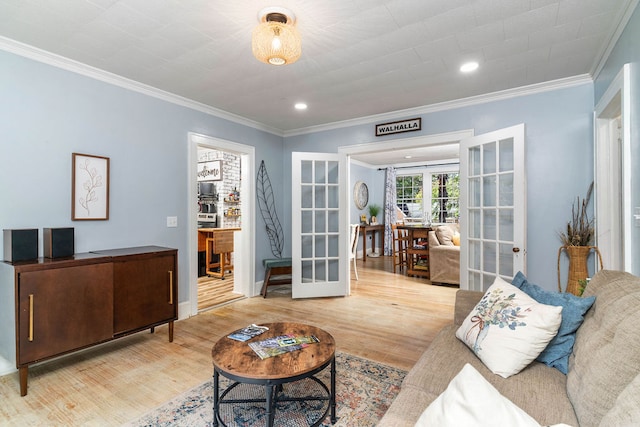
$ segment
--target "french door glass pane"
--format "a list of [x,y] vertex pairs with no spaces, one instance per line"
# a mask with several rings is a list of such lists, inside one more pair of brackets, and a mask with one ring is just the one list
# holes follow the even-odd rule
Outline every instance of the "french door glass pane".
[[484,209],[483,212],[483,239],[495,240],[497,238],[496,231],[497,227],[496,226],[497,217],[496,219],[496,211],[493,209]]
[[302,260],[301,265],[302,263],[302,280],[301,278],[302,283],[308,283],[313,281],[313,261],[309,260]]
[[328,256],[334,258],[340,257],[339,256],[339,236],[337,235],[332,235],[328,236]]
[[312,179],[313,173],[313,162],[311,161],[302,161],[301,164],[301,183],[304,184],[310,184],[314,181]]
[[329,275],[328,280],[331,281],[337,281],[339,278],[339,259],[330,259],[328,261]]
[[482,159],[483,163],[483,174],[491,174],[496,172],[496,142],[488,143],[482,146],[483,151],[483,155]]
[[481,154],[480,147],[471,147],[469,150],[469,165],[470,169],[469,174],[470,176],[481,175]]
[[316,163],[315,161],[315,183],[318,184],[323,184],[326,182],[325,167],[325,162],[321,161],[317,161]]
[[499,141],[499,147],[500,151],[499,156],[499,172],[508,171],[512,171],[514,168],[514,138],[507,138]]
[[513,256],[512,249],[513,245],[511,243],[507,244],[499,244],[499,264],[500,268],[499,274],[503,276],[510,277],[514,277],[513,260]]
[[482,270],[486,272],[491,272],[493,273],[497,271],[496,265],[497,257],[497,244],[494,242],[486,241],[482,243],[482,249],[483,253],[482,258]]
[[313,187],[309,185],[302,185],[301,188],[301,208],[304,209],[312,208],[313,206]]
[[476,239],[481,237],[481,212],[479,209],[469,210],[469,235],[468,237],[472,238],[476,238]]
[[481,189],[480,178],[473,178],[469,180],[469,207],[472,208],[481,206],[481,194],[482,196]]
[[499,176],[499,206],[513,206],[514,195],[513,194],[513,173],[507,173]]
[[301,214],[301,233],[311,233],[313,230],[313,212],[311,211],[302,211]]
[[496,179],[495,175],[490,175],[492,176],[487,176],[483,178],[483,206],[487,207],[488,206],[496,206]]
[[315,208],[325,208],[326,206],[326,194],[325,187],[320,185],[316,185],[315,188]]
[[304,235],[302,236],[301,237],[301,244],[302,242],[301,251],[301,258],[306,259],[312,258],[313,256],[313,236],[309,235]]
[[514,229],[513,224],[514,220],[513,213],[513,209],[499,209],[499,239],[503,241],[513,241],[514,237]]
[[328,232],[333,233],[338,233],[339,231],[339,211],[335,210],[337,211],[329,211],[327,212],[328,218]]
[[477,269],[477,270],[481,269],[481,260],[480,253],[481,255],[480,246],[480,242],[475,240],[469,240],[468,245],[469,243],[469,264],[472,269]]
[[326,230],[326,216],[325,211],[316,211],[315,217],[316,215],[315,230],[317,232],[325,232]]
[[316,260],[315,263],[315,281],[317,282],[322,281],[326,281],[327,277],[327,271],[326,273],[327,265],[326,260]]

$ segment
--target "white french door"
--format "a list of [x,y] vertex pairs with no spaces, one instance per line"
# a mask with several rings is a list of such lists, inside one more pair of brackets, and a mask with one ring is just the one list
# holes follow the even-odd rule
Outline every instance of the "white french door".
[[477,290],[482,291],[487,289],[498,275],[510,282],[517,271],[526,272],[526,191],[524,155],[524,124],[461,140],[460,147],[461,266],[461,289]]
[[339,154],[295,152],[292,155],[292,298],[299,298],[338,296],[344,296],[349,294],[349,258],[347,212],[347,197],[342,184],[348,182],[346,170],[346,156]]

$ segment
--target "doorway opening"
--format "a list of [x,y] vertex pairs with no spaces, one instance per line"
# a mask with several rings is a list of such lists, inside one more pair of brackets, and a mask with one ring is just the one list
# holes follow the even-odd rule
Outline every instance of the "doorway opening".
[[255,243],[253,239],[255,218],[253,174],[255,168],[254,147],[197,134],[189,134],[189,198],[192,202],[189,206],[189,264],[191,316],[201,311],[237,299],[255,295]]

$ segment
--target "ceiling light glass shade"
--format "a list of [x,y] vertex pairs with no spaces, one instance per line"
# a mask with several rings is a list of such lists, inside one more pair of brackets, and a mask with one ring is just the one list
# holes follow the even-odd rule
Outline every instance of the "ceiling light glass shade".
[[252,40],[252,50],[255,57],[262,62],[273,65],[280,65],[291,64],[298,60],[301,55],[301,40],[297,29],[291,25],[274,21],[261,22],[253,31]]

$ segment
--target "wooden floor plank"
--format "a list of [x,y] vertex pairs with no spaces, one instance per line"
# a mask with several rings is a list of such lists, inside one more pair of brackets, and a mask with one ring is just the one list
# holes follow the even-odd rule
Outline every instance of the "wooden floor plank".
[[20,397],[17,372],[0,378],[0,425],[40,426],[45,425],[118,425],[134,419],[211,377],[212,371],[210,352],[216,340],[234,330],[252,323],[287,321],[309,323],[327,330],[334,336],[339,350],[407,370],[413,365],[441,327],[452,320],[454,296],[457,288],[430,285],[428,281],[392,273],[391,259],[387,257],[367,258],[366,264],[358,261],[359,281],[352,280],[352,293],[350,297],[292,300],[290,286],[275,286],[269,289],[268,298],[257,297],[245,299],[203,312],[198,315],[176,323],[174,342],[169,344],[167,326],[157,327],[155,333],[143,332],[30,368],[28,396]]

